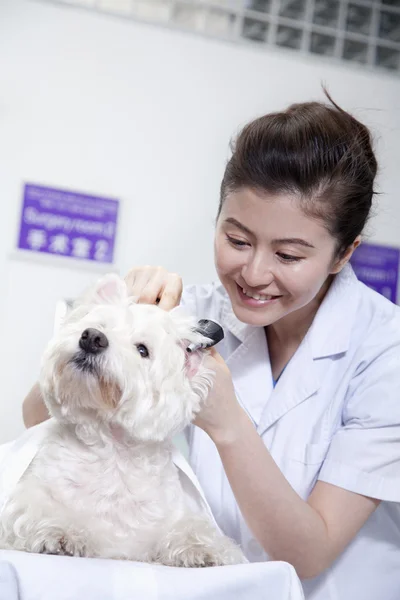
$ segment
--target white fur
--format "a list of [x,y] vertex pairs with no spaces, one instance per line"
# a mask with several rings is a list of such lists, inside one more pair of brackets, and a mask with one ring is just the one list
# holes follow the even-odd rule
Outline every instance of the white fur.
[[[245,561],[240,549],[230,540],[218,532],[207,516],[192,513],[186,503],[178,473],[171,459],[171,437],[189,424],[206,398],[212,382],[212,374],[202,365],[203,351],[190,355],[185,350],[188,343],[200,340],[192,320],[176,312],[168,313],[154,306],[136,304],[128,297],[124,282],[114,275],[108,275],[82,297],[46,350],[41,375],[41,387],[46,404],[54,419],[44,443],[6,505],[0,517],[0,546],[24,551],[158,562],[167,565],[193,567],[198,566],[232,564]],[[80,334],[87,328],[97,329],[106,335],[109,345],[103,352],[88,359],[92,370],[87,370],[86,356],[79,347]],[[140,344],[146,345],[150,355],[144,359],[136,347]],[[84,371],[75,360],[78,356],[85,363]]]

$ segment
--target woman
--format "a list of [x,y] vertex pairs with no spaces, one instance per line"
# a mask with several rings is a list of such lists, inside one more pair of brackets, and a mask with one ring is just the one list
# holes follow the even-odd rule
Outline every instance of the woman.
[[[191,462],[221,528],[240,543],[250,560],[283,560],[293,564],[303,581],[306,597],[313,600],[398,599],[400,591],[400,497],[400,309],[358,282],[348,262],[357,245],[370,211],[377,165],[367,128],[332,102],[331,106],[315,103],[295,104],[283,112],[265,116],[247,125],[239,136],[223,177],[215,238],[215,263],[221,284],[189,287],[182,293],[181,278],[160,268],[142,267],[132,269],[126,278],[131,291],[141,302],[158,303],[167,310],[182,302],[194,314],[221,322],[226,337],[208,359],[217,377],[207,404],[188,433]],[[36,391],[25,402],[25,420],[29,425],[40,419]]]

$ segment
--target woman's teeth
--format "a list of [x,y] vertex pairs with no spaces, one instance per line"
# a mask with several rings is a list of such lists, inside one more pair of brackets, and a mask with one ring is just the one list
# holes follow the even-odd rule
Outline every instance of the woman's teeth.
[[247,296],[256,300],[262,301],[266,301],[270,300],[276,296],[266,295],[256,294],[252,294],[243,288],[242,289],[243,293]]

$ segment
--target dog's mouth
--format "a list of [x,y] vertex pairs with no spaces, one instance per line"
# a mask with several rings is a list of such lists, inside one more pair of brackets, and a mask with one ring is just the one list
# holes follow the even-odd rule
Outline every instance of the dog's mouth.
[[92,375],[100,378],[100,373],[98,357],[95,355],[87,353],[83,351],[78,351],[73,357],[70,362],[78,371]]
[[[88,408],[100,410],[105,408],[115,410],[118,406],[122,396],[122,390],[117,380],[106,376],[105,371],[102,367],[100,357],[94,355],[83,351],[79,351],[67,362],[71,369],[66,373],[68,386],[73,385],[80,399],[82,406],[86,403]],[[86,377],[74,377],[77,373],[86,375]]]

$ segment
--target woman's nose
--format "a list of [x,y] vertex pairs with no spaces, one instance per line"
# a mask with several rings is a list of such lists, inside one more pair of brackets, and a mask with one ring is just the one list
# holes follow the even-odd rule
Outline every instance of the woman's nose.
[[264,258],[254,258],[254,259],[245,264],[242,269],[242,276],[244,280],[250,287],[255,288],[262,286],[265,287],[272,283],[274,277],[271,265],[268,264],[268,260]]

